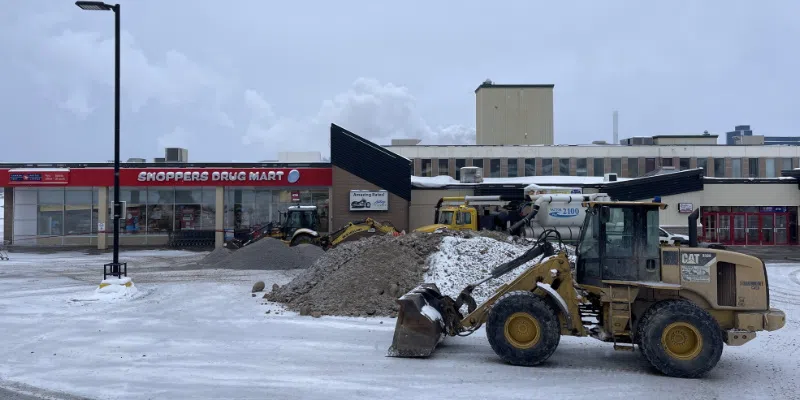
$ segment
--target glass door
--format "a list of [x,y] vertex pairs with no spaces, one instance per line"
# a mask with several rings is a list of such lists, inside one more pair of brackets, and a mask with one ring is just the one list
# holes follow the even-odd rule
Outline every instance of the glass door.
[[702,219],[703,229],[704,230],[703,235],[705,241],[713,242],[717,242],[717,223],[718,217],[716,213],[705,213]]
[[771,214],[763,214],[760,216],[761,220],[761,245],[773,245],[775,240],[774,235],[774,216],[776,215],[769,213]]
[[760,231],[759,214],[746,214],[747,218],[746,223],[746,245],[760,245]]
[[718,214],[718,238],[719,242],[726,244],[731,244],[731,214]]
[[733,243],[737,245],[744,245],[748,242],[746,241],[745,222],[745,214],[734,214],[733,217],[734,232],[733,237]]
[[788,243],[787,226],[788,214],[784,213],[775,214],[775,228],[774,226],[775,234],[775,244],[780,245],[784,245]]

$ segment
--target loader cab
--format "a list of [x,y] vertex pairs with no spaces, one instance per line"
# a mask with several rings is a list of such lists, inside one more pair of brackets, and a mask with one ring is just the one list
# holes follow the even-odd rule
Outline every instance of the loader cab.
[[446,225],[448,229],[457,230],[477,230],[477,210],[473,207],[465,206],[450,207],[443,207],[439,212],[437,224]]
[[315,231],[319,230],[320,220],[316,206],[290,206],[287,210],[285,223],[283,225],[283,229],[285,234],[290,237],[296,231],[303,228]]
[[659,224],[659,211],[667,205],[660,203],[625,202],[588,202],[586,213],[577,250],[576,271],[576,279],[579,284],[602,286],[602,280],[639,281],[657,282],[661,280]]

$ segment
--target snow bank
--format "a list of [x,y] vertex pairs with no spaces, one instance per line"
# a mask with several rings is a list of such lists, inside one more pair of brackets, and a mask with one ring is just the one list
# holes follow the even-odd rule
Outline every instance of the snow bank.
[[117,300],[128,300],[136,298],[140,293],[129,277],[125,277],[121,278],[112,278],[101,281],[100,286],[95,291],[93,299],[98,300],[108,300],[112,301]]

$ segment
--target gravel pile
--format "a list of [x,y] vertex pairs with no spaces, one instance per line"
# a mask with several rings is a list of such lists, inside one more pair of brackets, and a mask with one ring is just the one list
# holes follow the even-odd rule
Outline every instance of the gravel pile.
[[232,251],[224,248],[216,249],[197,263],[200,268],[218,269],[251,270],[284,270],[308,268],[325,252],[317,246],[306,244],[290,247],[279,240],[274,238],[264,238],[245,247]]
[[442,234],[411,233],[403,236],[378,235],[351,242],[345,242],[330,250],[312,266],[286,285],[275,288],[264,296],[266,300],[284,303],[288,309],[307,315],[312,314],[350,316],[396,316],[397,309],[396,298],[420,284],[427,269],[426,261],[429,255],[437,251]]

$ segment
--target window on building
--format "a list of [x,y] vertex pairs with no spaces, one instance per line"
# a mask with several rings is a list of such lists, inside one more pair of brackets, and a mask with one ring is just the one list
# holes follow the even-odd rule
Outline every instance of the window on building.
[[447,159],[438,159],[438,175],[449,175],[449,160]]
[[[292,196],[292,190],[275,190],[263,188],[248,188],[230,187],[225,189],[223,226],[229,234],[240,235],[257,226],[264,226],[270,222],[277,223],[282,223],[289,205],[316,205],[319,218],[319,232],[330,232],[329,217],[329,198],[327,189],[317,190],[299,190],[299,201],[293,201],[296,197]],[[212,217],[210,204],[206,203],[202,206],[207,216],[204,220],[215,219],[216,213]],[[206,202],[207,196],[202,196],[203,201]],[[191,209],[186,212],[191,214]]]
[[609,172],[614,173],[621,177],[622,175],[622,163],[621,158],[611,158],[610,163],[611,170]]
[[634,178],[639,176],[639,159],[637,158],[632,158],[632,157],[627,159],[628,169],[628,177]]
[[60,236],[64,234],[64,188],[40,188],[38,192],[38,236]]
[[752,177],[753,178],[758,177],[760,176],[759,169],[759,159],[757,158],[748,158],[748,177]]
[[679,170],[681,170],[681,171],[690,169],[690,158],[680,158],[679,161]]
[[587,159],[585,158],[578,158],[576,161],[576,176],[587,176],[588,172],[587,167]]
[[518,160],[515,158],[508,158],[507,163],[508,177],[515,177],[519,176],[518,169]]
[[66,235],[89,235],[97,232],[96,224],[97,220],[97,206],[96,191],[91,188],[66,188],[65,193],[65,202],[64,231]]
[[410,165],[410,170],[411,176],[416,176],[415,171],[415,167],[414,169],[415,163],[413,159],[412,158]]
[[[193,230],[213,230],[215,226],[215,201],[214,203],[215,192],[215,188],[175,188],[175,216],[174,231]],[[267,195],[263,201],[271,201],[271,196]],[[289,193],[289,199],[291,199],[291,193]],[[303,200],[301,193],[301,203]],[[257,202],[260,197],[256,197]]]
[[656,168],[656,159],[654,158],[646,158],[645,161],[645,173],[653,172]]
[[560,177],[561,176],[569,176],[570,174],[570,159],[568,158],[559,158],[558,165],[558,169]]
[[777,176],[776,169],[776,163],[774,158],[767,158],[765,161],[765,177],[769,178],[773,178]]
[[489,176],[492,177],[501,177],[501,160],[499,159],[490,159],[490,172]]
[[725,176],[726,171],[725,170],[726,166],[725,162],[725,158],[714,158],[714,177],[721,178],[725,177],[726,175]]
[[455,174],[455,178],[456,180],[460,180],[461,176],[461,168],[465,167],[466,165],[466,159],[461,158],[463,159],[456,159],[455,162],[455,169],[456,167]]
[[697,158],[697,166],[698,168],[702,168],[704,170],[700,173],[704,176],[706,176],[707,168],[707,163],[708,159],[704,157],[700,157],[702,158]]
[[673,166],[673,158],[669,157],[666,157],[661,159],[662,163],[661,165],[665,167],[669,167]]
[[742,166],[741,159],[739,158],[735,158],[731,159],[731,166],[732,174],[731,172],[732,177],[737,178],[741,178],[742,176]]
[[783,158],[782,161],[781,170],[792,170],[793,168],[793,159],[791,158]]
[[605,162],[604,158],[594,158],[593,161],[593,175],[596,176],[604,176],[605,168]]
[[[146,191],[146,200],[141,201],[146,208],[146,212],[140,212],[138,216],[142,221],[146,221],[141,229],[142,231],[146,231],[148,235],[167,235],[174,230],[174,220],[176,219],[175,204],[175,194],[173,188],[151,188],[146,189],[142,188],[141,192]],[[137,198],[142,195],[137,194]],[[121,193],[125,193],[124,189]]]
[[526,158],[524,162],[524,175],[527,176],[535,176],[536,174],[535,162],[535,158]]
[[430,159],[422,159],[421,162],[421,172],[420,176],[427,177],[433,176],[432,175],[432,160]]
[[473,166],[483,169],[484,165],[483,160],[482,158],[476,158],[472,160]]
[[549,176],[553,175],[553,159],[551,158],[542,158],[542,175]]

